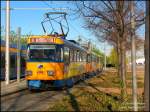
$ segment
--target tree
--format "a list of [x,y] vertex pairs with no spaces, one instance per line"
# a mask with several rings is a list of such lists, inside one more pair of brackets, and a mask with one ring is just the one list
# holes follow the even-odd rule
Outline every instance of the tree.
[[4,25],[3,27],[2,25],[0,31],[1,29],[1,40],[4,40],[5,38],[4,34],[5,36],[4,32],[5,33]]
[[[86,28],[93,32],[99,40],[106,40],[111,44],[117,49],[118,61],[118,72],[121,78],[121,83],[122,87],[121,92],[122,90],[122,99],[124,99],[126,95],[126,85],[125,81],[126,67],[126,47],[131,41],[130,34],[131,36],[131,30],[130,11],[130,2],[128,1],[98,1],[90,2],[92,1],[86,2],[88,1],[84,2],[78,2],[77,4],[78,12],[84,17],[85,23],[85,28]],[[135,20],[136,24],[135,29],[137,29],[143,24],[144,24],[145,17],[144,16],[144,11],[138,7],[136,7],[136,11],[134,17],[135,15]],[[134,4],[137,5],[138,1]]]

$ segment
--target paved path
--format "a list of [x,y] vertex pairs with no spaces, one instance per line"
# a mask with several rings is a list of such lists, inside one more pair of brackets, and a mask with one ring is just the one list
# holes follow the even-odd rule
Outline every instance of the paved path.
[[21,79],[19,83],[15,80],[10,80],[10,84],[6,85],[5,81],[1,81],[1,96],[2,96],[13,93],[18,91],[23,90],[27,88],[26,80],[25,79]]
[[1,111],[46,111],[49,107],[50,103],[54,102],[58,99],[63,98],[63,97],[65,94],[65,90],[59,91],[50,90],[48,91],[32,92],[31,92],[28,90],[22,90],[24,91],[17,92],[17,93],[6,96],[1,97]]

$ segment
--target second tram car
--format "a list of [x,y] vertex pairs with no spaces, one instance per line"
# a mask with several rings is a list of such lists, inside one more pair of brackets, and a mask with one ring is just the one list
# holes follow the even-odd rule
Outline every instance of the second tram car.
[[[10,53],[10,79],[16,79],[17,77],[17,69],[16,71],[17,65],[17,49],[18,51],[17,46],[16,44],[10,44],[10,49],[9,47]],[[5,80],[5,41],[3,40],[1,40],[1,63],[0,68],[1,66],[0,80]],[[25,76],[25,66],[26,60],[25,62],[26,58],[25,60],[26,56],[26,47],[27,46],[23,45],[21,47],[20,57],[21,55],[21,78],[24,78]]]

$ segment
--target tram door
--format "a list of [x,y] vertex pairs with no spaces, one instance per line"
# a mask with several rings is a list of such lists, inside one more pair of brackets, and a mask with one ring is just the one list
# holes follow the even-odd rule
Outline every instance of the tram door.
[[67,76],[69,69],[70,59],[69,48],[68,47],[64,47],[64,74],[66,74]]

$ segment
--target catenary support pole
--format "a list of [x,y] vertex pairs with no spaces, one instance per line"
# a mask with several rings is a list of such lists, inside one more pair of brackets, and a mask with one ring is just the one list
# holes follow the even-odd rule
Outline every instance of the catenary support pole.
[[145,52],[144,50],[145,54],[145,69],[144,84],[144,100],[145,106],[144,111],[150,111],[149,100],[150,102],[149,98],[149,94],[150,96],[149,91],[150,87],[149,86],[149,74],[150,76],[149,71],[149,35],[150,37],[149,32],[150,34],[149,27],[150,27],[149,23],[150,25],[149,21],[150,17],[149,19],[150,15],[149,17],[150,14],[149,9],[150,11],[150,6],[149,1],[146,1],[146,17],[145,32]]
[[17,29],[17,82],[20,82],[20,73],[21,73],[20,69],[21,71],[20,66],[21,68],[20,63],[20,54],[21,56],[20,49],[21,51],[20,44],[21,32],[21,28],[19,26]]
[[136,111],[138,110],[137,99],[137,87],[136,72],[136,56],[135,41],[135,24],[134,9],[134,1],[130,1],[131,3],[131,30],[132,28],[131,33],[131,47],[132,45],[131,54],[132,68],[132,88],[133,102],[133,110]]
[[6,43],[6,47],[4,48],[6,48],[5,53],[5,76],[6,84],[9,84],[10,70],[10,60],[9,57],[10,59],[9,55],[10,57],[9,49],[9,43],[10,29],[10,1],[8,1],[10,0],[6,1],[6,41],[5,39]]

